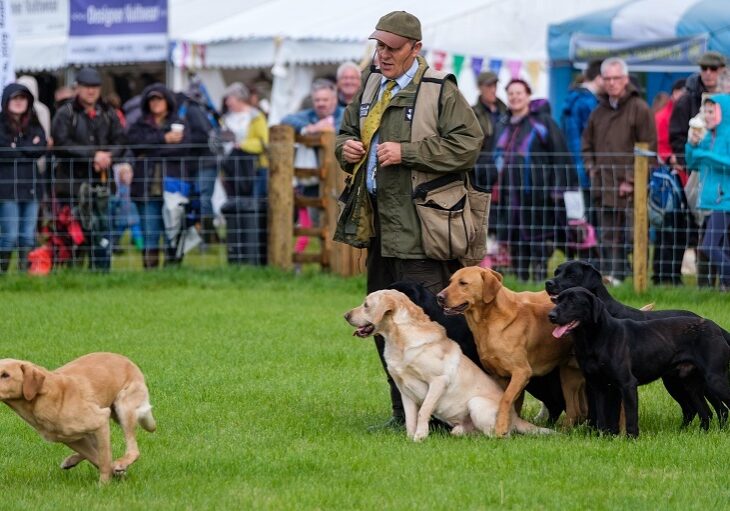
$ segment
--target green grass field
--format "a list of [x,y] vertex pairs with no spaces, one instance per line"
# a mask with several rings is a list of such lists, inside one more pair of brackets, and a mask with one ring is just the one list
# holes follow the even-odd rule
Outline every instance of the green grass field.
[[[45,280],[10,276],[0,284],[0,313],[4,319],[0,357],[22,358],[52,369],[89,351],[114,351],[131,357],[146,374],[159,430],[152,435],[139,429],[141,456],[126,477],[100,489],[97,471],[86,462],[68,472],[57,467],[69,450],[61,444],[47,444],[5,405],[0,410],[0,494],[3,509],[266,509],[279,510],[320,509],[517,509],[628,509],[724,509],[730,501],[730,430],[719,430],[715,421],[709,433],[700,432],[696,423],[680,432],[680,410],[659,383],[640,389],[640,439],[601,438],[581,428],[549,437],[496,440],[483,437],[456,438],[434,433],[422,444],[411,443],[402,432],[368,433],[366,428],[387,418],[389,409],[385,380],[371,341],[355,338],[341,315],[363,299],[364,281],[307,273],[298,277],[269,270],[231,269],[196,271],[187,269],[151,274],[123,273],[110,275],[62,274]],[[638,298],[627,285],[616,292],[620,299],[637,306],[654,301],[658,308],[687,308],[711,318],[730,329],[727,295],[688,289],[660,289]],[[119,427],[113,426],[115,456],[124,449]],[[527,417],[537,412],[537,402],[527,401]]]

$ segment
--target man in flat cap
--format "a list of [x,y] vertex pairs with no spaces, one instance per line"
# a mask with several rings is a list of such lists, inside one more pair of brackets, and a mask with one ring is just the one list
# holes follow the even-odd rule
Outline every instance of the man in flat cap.
[[480,93],[476,103],[472,107],[474,111],[484,135],[482,147],[482,155],[487,154],[492,150],[495,128],[500,117],[507,112],[507,107],[504,102],[497,97],[497,90],[498,78],[497,74],[491,71],[483,71],[478,75],[477,82]]
[[[422,284],[435,294],[447,285],[449,277],[460,265],[458,258],[465,255],[462,249],[472,241],[471,236],[455,227],[449,240],[438,243],[434,234],[444,227],[427,220],[418,198],[437,193],[442,186],[453,191],[472,169],[480,152],[483,135],[473,111],[458,89],[453,75],[433,71],[419,54],[422,46],[421,22],[409,12],[395,11],[381,17],[370,37],[377,41],[373,65],[363,73],[361,89],[346,110],[336,145],[336,155],[344,171],[350,174],[345,207],[338,221],[335,240],[361,248],[367,247],[367,293],[383,289],[395,281],[404,280]],[[392,418],[383,425],[400,427],[404,421],[404,412],[399,391],[386,369],[392,401]],[[449,218],[462,218],[457,205],[444,200]],[[376,335],[376,347],[385,368],[383,339]],[[486,225],[476,227],[483,233]]]
[[108,228],[108,211],[104,203],[109,184],[113,181],[112,164],[120,161],[125,150],[123,146],[125,139],[122,125],[115,110],[100,99],[102,81],[99,72],[95,69],[87,67],[80,69],[76,76],[76,93],[74,99],[62,105],[54,116],[51,129],[58,160],[52,180],[52,184],[59,207],[77,211],[83,218],[79,218],[84,232],[84,240],[80,245],[74,246],[74,263],[80,263],[88,252],[90,268],[105,271],[109,269],[111,258],[111,239]]
[[[727,63],[725,56],[715,51],[707,51],[698,61],[700,71],[687,78],[685,86],[686,90],[685,94],[677,100],[671,115],[669,127],[669,139],[673,154],[669,163],[681,170],[693,171],[693,169],[685,169],[685,146],[688,136],[689,121],[699,113],[701,107],[703,94],[720,92],[719,86],[720,82],[719,78]],[[697,249],[697,282],[699,287],[713,287],[714,273],[705,254]],[[691,240],[700,239],[702,226],[692,225],[694,232],[690,235]],[[691,241],[690,246],[696,245],[696,241]]]

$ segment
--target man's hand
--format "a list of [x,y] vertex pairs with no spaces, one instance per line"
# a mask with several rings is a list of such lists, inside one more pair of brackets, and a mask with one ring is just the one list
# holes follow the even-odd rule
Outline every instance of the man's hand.
[[624,197],[633,193],[633,188],[634,190],[633,184],[625,181],[624,181],[620,183],[619,188],[619,195],[620,197]]
[[347,140],[343,146],[343,156],[346,162],[353,164],[358,162],[362,159],[365,154],[365,150],[364,146],[362,142],[358,140]]
[[319,120],[318,122],[306,126],[302,131],[303,134],[309,133],[313,133],[330,132],[334,131],[334,121],[332,116],[328,116]]
[[133,177],[133,171],[132,166],[128,163],[122,163],[115,167],[117,172],[117,176],[121,184],[126,185],[130,185],[132,181]]
[[382,166],[386,166],[395,165],[401,163],[401,144],[396,142],[386,142],[378,144],[377,151],[378,162]]
[[112,159],[111,152],[107,151],[97,151],[94,156],[93,165],[95,171],[99,172],[103,170],[107,170],[111,167]]

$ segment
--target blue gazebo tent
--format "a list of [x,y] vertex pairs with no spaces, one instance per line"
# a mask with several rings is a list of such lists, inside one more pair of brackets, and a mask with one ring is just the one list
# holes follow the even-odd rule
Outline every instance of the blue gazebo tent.
[[639,73],[649,101],[660,91],[669,91],[674,80],[698,70],[696,62],[700,55],[708,50],[718,51],[730,57],[730,11],[727,0],[632,0],[611,8],[601,10],[560,23],[549,25],[547,42],[550,65],[550,98],[556,117],[576,73],[590,60],[612,56],[620,56],[626,59],[631,73]]

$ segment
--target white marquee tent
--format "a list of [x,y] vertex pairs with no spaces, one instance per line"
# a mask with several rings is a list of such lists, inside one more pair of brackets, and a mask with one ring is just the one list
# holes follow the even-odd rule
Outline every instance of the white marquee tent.
[[[444,69],[454,71],[458,76],[462,89],[470,100],[476,99],[476,86],[471,59],[483,59],[483,68],[500,68],[503,78],[508,79],[513,74],[524,74],[533,84],[538,95],[547,95],[547,25],[602,8],[621,4],[623,0],[586,0],[580,3],[571,0],[463,0],[449,4],[433,0],[369,1],[354,8],[338,0],[320,0],[314,4],[293,0],[169,0],[169,38],[172,44],[169,80],[173,88],[183,87],[188,70],[193,69],[202,73],[214,96],[222,90],[224,83],[222,70],[271,70],[274,76],[272,121],[298,106],[317,70],[323,65],[333,66],[346,60],[361,61],[369,56],[367,38],[380,16],[391,10],[400,9],[414,13],[422,21],[426,54],[432,65],[440,60]],[[33,71],[65,68],[68,20],[64,18],[70,0],[58,0],[42,17],[35,12],[23,12],[21,0],[12,0],[18,30],[15,45],[15,68]],[[510,61],[524,64],[509,66]]]
[[[477,89],[471,63],[474,56],[484,60],[484,70],[490,62],[529,62],[531,66],[501,66],[506,80],[513,74],[523,74],[532,81],[538,95],[547,96],[547,59],[546,42],[548,25],[593,10],[619,4],[623,0],[588,0],[580,3],[569,0],[462,0],[450,4],[433,0],[369,1],[352,8],[336,0],[321,0],[315,4],[291,0],[245,1],[237,14],[230,14],[208,24],[200,23],[199,28],[179,30],[171,28],[171,39],[177,42],[172,58],[176,74],[173,84],[181,87],[186,69],[271,68],[274,76],[271,119],[274,123],[285,113],[295,109],[307,92],[317,64],[333,64],[347,60],[360,61],[368,56],[367,36],[371,33],[380,16],[392,10],[406,10],[418,16],[423,26],[424,46],[428,61],[442,60],[443,69],[458,71],[460,86],[470,100],[476,99]],[[190,5],[200,0],[186,0]],[[460,69],[453,69],[457,61]],[[218,3],[209,0],[204,4]]]

